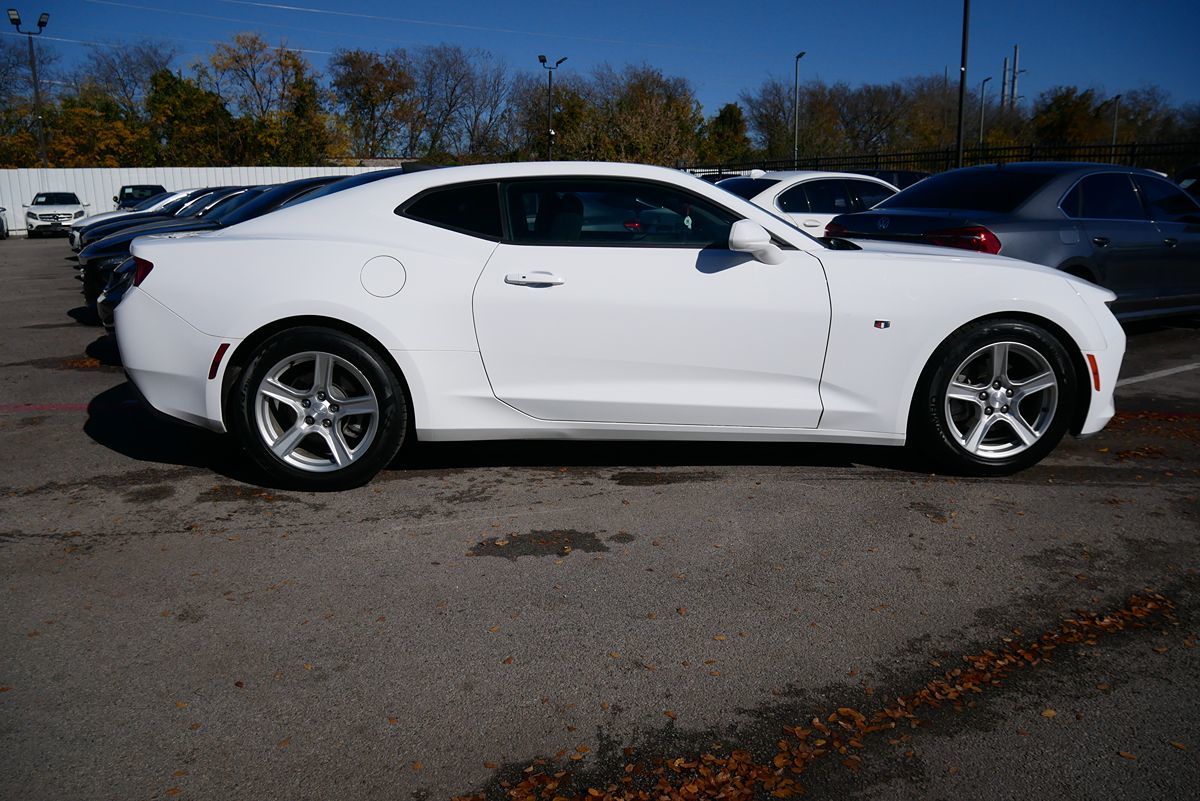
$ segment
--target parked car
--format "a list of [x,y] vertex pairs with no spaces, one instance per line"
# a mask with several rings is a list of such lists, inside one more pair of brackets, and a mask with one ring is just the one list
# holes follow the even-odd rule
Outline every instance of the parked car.
[[72,223],[68,233],[69,243],[76,251],[79,233],[84,227],[102,222],[115,220],[133,213],[158,210],[165,206],[172,201],[184,196],[187,191],[173,193],[165,192],[146,199],[131,209],[121,210],[88,215]]
[[1178,185],[1191,195],[1195,199],[1200,200],[1200,164],[1185,168],[1177,173],[1174,179]]
[[0,207],[0,240],[8,239],[8,232],[7,223],[5,215],[6,211],[5,207]]
[[880,179],[847,173],[811,171],[773,172],[754,171],[749,177],[730,177],[715,184],[773,212],[779,213],[817,236],[822,234],[826,224],[839,214],[869,209],[899,191],[896,187]]
[[1027,163],[966,168],[935,175],[905,190],[868,212],[837,216],[826,229],[828,236],[925,243],[1005,255],[1055,268],[1111,289],[1118,296],[1112,307],[1119,318],[1128,319],[1200,311],[1200,205],[1172,182],[1149,170],[1098,164]]
[[79,230],[78,236],[73,237],[74,243],[71,247],[77,252],[88,245],[125,228],[195,215],[211,204],[220,197],[243,187],[210,187],[193,190],[157,209],[127,213],[122,216],[99,221],[94,224],[84,224]]
[[140,184],[138,185],[123,185],[113,199],[117,209],[132,209],[146,199],[167,192],[164,186],[152,184]]
[[76,194],[71,192],[38,192],[30,204],[23,205],[26,209],[25,222],[28,238],[33,238],[52,233],[61,233],[66,231],[72,221],[81,218],[86,214],[85,209],[89,204],[81,202]]
[[[415,437],[425,441],[497,439],[665,439],[904,443],[955,471],[992,475],[1023,469],[1047,455],[1064,433],[1095,434],[1114,414],[1112,394],[1124,351],[1125,335],[1106,305],[1113,293],[1045,268],[1008,259],[930,247],[817,240],[747,200],[679,171],[633,164],[547,163],[455,167],[381,180],[201,235],[137,238],[133,285],[115,311],[117,338],[127,374],[152,406],[170,416],[234,436],[273,481],[320,490],[365,483]],[[587,208],[651,207],[681,223],[668,235],[590,225]]]

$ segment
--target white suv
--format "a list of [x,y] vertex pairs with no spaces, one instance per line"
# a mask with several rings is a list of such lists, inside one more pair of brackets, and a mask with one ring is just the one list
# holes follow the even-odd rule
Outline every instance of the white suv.
[[31,204],[25,204],[25,225],[29,239],[49,233],[59,233],[68,231],[72,222],[85,216],[87,203],[81,203],[77,195],[71,192],[39,192],[34,198]]

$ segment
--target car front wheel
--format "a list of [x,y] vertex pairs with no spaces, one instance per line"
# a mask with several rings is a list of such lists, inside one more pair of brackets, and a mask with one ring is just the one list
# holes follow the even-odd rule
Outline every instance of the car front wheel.
[[409,423],[409,410],[403,386],[388,362],[378,353],[358,339],[338,331],[308,327],[286,330],[268,339],[237,377],[230,399],[231,428],[255,463],[277,482],[300,489],[321,490],[343,489],[364,484],[391,461],[404,443]]
[[1078,394],[1077,379],[1065,347],[1054,335],[1034,323],[1018,320],[987,320],[966,326],[950,338],[924,371],[914,402],[910,423],[910,444],[949,472],[977,475],[1007,475],[1033,466],[1053,449],[1067,430]]

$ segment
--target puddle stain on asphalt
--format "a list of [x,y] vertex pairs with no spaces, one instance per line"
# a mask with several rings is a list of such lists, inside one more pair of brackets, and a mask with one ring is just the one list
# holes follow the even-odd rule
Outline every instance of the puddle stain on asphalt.
[[45,369],[69,371],[92,371],[118,373],[123,372],[123,367],[118,364],[107,364],[94,357],[86,356],[84,357],[52,357],[35,359],[3,365],[5,367],[31,367]]
[[714,481],[720,478],[719,474],[711,471],[684,471],[672,472],[650,471],[625,471],[613,474],[609,479],[620,486],[653,486],[682,483],[698,483]]
[[238,503],[249,506],[278,503],[287,504],[302,504],[315,512],[326,508],[326,504],[310,502],[282,493],[254,486],[241,486],[230,484],[216,484],[197,495],[196,502],[225,503]]
[[936,523],[947,523],[949,519],[949,514],[944,510],[930,503],[922,501],[916,501],[909,504],[907,508],[912,511],[917,512],[929,520]]
[[515,763],[502,768],[483,790],[455,797],[452,801],[484,801],[489,798],[529,801],[551,799],[627,801],[650,798],[695,799],[718,798],[796,797],[806,792],[798,778],[819,762],[834,760],[857,774],[863,767],[861,753],[883,733],[890,745],[903,745],[911,736],[894,730],[899,726],[924,728],[932,724],[931,715],[944,706],[959,712],[976,705],[978,695],[1001,688],[1014,672],[1044,664],[1057,649],[1096,645],[1101,638],[1130,631],[1178,626],[1173,601],[1162,595],[1150,592],[1131,596],[1123,607],[1104,612],[1080,612],[1035,638],[1020,643],[1017,629],[987,650],[962,657],[962,666],[944,670],[915,691],[900,695],[878,693],[885,705],[875,711],[863,712],[849,706],[836,706],[800,724],[793,722],[766,740],[774,754],[768,757],[761,744],[756,748],[721,743],[726,738],[711,731],[692,737],[676,733],[673,713],[664,740],[690,755],[673,757],[658,754],[644,761],[635,756],[640,750],[607,742],[596,762],[574,773],[567,767],[579,758],[564,751],[526,765]]
[[555,529],[551,530],[533,530],[524,535],[516,533],[484,539],[467,552],[467,556],[487,556],[504,558],[515,562],[520,556],[563,556],[577,550],[589,553],[602,553],[610,550],[599,538],[597,532],[583,532],[572,529]]
[[155,485],[129,491],[124,494],[124,501],[132,503],[150,503],[165,500],[173,496],[175,492],[174,488],[169,485]]

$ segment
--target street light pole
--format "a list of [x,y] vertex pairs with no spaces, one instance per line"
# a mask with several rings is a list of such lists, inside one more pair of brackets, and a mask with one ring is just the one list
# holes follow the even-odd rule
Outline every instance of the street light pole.
[[984,141],[984,118],[985,108],[986,86],[989,81],[993,78],[989,76],[981,81],[980,98],[980,113],[979,136],[979,147],[982,149]]
[[965,110],[964,106],[967,81],[967,64],[969,33],[970,0],[963,0],[962,44],[958,106],[958,119],[956,139],[957,161],[957,166],[962,168],[964,155],[964,116]]
[[547,70],[547,128],[546,161],[552,161],[552,150],[554,134],[552,118],[552,86],[553,74],[563,62],[567,61],[567,57],[559,58],[552,67],[548,62],[547,58],[544,54],[538,56],[539,63]]
[[794,74],[793,123],[794,131],[793,154],[793,168],[798,167],[798,146],[799,124],[799,85],[798,81],[799,69],[799,62],[805,55],[807,51],[801,51],[795,57],[794,65],[795,69]]
[[1123,95],[1119,94],[1113,98],[1114,107],[1111,143],[1112,152],[1112,156],[1115,160],[1116,151],[1119,113],[1119,105]]
[[7,12],[10,23],[14,26],[19,34],[27,35],[28,54],[34,98],[39,158],[43,168],[48,167],[39,79],[37,73],[35,49],[32,40],[33,36],[41,34],[48,23],[49,13],[42,13],[38,18],[36,31],[21,30],[21,19],[18,10],[9,8]]

